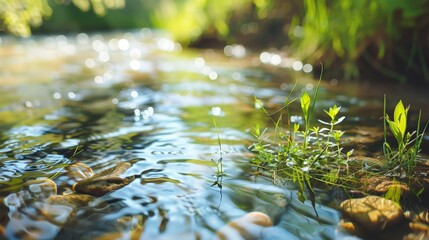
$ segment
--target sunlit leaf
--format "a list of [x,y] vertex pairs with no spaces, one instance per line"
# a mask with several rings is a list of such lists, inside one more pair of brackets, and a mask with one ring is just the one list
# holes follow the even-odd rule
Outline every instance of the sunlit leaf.
[[302,95],[300,100],[301,104],[301,106],[304,116],[306,119],[307,121],[307,117],[308,109],[309,109],[311,100],[310,97],[306,91],[304,91]]
[[409,107],[408,108],[404,108],[402,101],[400,100],[396,106],[394,112],[394,121],[397,125],[399,132],[401,135],[401,139],[403,139],[405,135],[406,131],[407,123],[407,115]]
[[334,106],[329,108],[329,111],[324,110],[327,115],[332,119],[330,120],[334,120],[337,115],[339,112],[341,108],[341,106],[339,107],[338,108],[335,104]]
[[294,132],[297,132],[299,129],[300,125],[297,123],[295,123],[294,126]]
[[390,128],[399,145],[402,144],[403,137],[402,136],[401,131],[398,124],[396,122],[392,121],[388,121],[389,125]]
[[399,121],[400,115],[404,113],[405,111],[405,109],[403,105],[401,99],[396,106],[394,112],[394,121],[397,122]]

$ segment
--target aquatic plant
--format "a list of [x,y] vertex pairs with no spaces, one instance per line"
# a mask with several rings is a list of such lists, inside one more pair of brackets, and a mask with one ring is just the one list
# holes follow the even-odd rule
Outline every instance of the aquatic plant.
[[[383,149],[384,157],[387,163],[386,165],[389,173],[395,175],[402,177],[409,176],[407,177],[412,177],[415,172],[415,169],[418,158],[418,154],[421,150],[421,144],[428,124],[427,123],[420,133],[421,111],[419,111],[419,115],[417,121],[417,129],[412,132],[407,132],[407,119],[409,106],[405,108],[401,100],[397,104],[394,110],[393,120],[389,116],[386,112],[386,96],[384,96],[384,138]],[[387,140],[387,124],[397,143],[397,147],[395,148],[390,145]]]
[[216,174],[215,172],[216,179],[212,186],[217,186],[220,188],[222,188],[222,181],[224,176],[226,176],[226,175],[223,169],[223,164],[222,147],[219,131],[215,118],[213,118],[213,123],[216,130],[218,143],[219,151],[219,159],[216,160],[212,159],[210,160],[216,164]]
[[388,188],[388,191],[384,194],[384,198],[388,199],[398,204],[400,203],[401,191],[402,193],[400,183],[395,180],[394,180],[392,185]]
[[345,131],[333,129],[346,118],[344,117],[337,117],[341,107],[334,106],[324,111],[330,119],[329,123],[319,119],[319,122],[329,126],[329,128],[322,128],[319,126],[312,126],[312,119],[317,99],[319,88],[320,80],[312,99],[308,93],[304,91],[299,99],[301,107],[301,116],[291,116],[289,110],[289,105],[297,99],[287,99],[283,108],[286,112],[288,118],[289,132],[280,126],[282,115],[275,121],[263,106],[261,100],[255,99],[257,104],[271,119],[275,126],[274,137],[270,138],[266,136],[267,129],[261,130],[257,123],[252,133],[256,138],[256,142],[250,146],[251,150],[258,154],[251,161],[259,168],[272,174],[275,179],[287,180],[297,184],[298,188],[299,199],[303,201],[306,199],[303,191],[308,190],[312,200],[314,199],[313,182],[320,182],[332,186],[342,186],[342,183],[351,180],[350,175],[345,177],[339,176],[340,172],[348,172],[348,164],[349,158],[353,151],[343,153],[341,145],[341,138]]

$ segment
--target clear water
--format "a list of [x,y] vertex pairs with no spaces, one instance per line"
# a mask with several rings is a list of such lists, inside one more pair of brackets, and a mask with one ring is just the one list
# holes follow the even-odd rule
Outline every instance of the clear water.
[[[318,219],[309,203],[298,202],[294,189],[273,184],[270,178],[252,174],[255,169],[248,163],[253,154],[247,149],[254,140],[250,132],[256,123],[269,125],[268,118],[255,108],[254,97],[261,98],[268,109],[277,109],[297,79],[297,97],[302,89],[314,90],[315,82],[310,76],[288,65],[266,64],[258,54],[251,54],[243,58],[226,57],[222,52],[210,50],[187,50],[160,34],[145,29],[139,32],[37,37],[24,40],[2,37],[0,48],[0,200],[7,199],[20,192],[25,181],[41,177],[52,177],[58,187],[58,194],[69,191],[72,183],[64,168],[78,161],[89,166],[96,172],[125,161],[133,165],[122,176],[142,175],[130,184],[99,198],[96,204],[74,208],[59,205],[46,206],[34,199],[18,206],[2,203],[0,207],[0,229],[8,239],[93,239],[99,237],[126,239],[212,239],[217,231],[230,221],[252,211],[260,211],[270,215],[275,227],[266,228],[260,237],[266,239],[332,239],[347,236],[336,227],[341,215],[334,208],[343,198],[335,193],[321,191],[317,196]],[[382,94],[378,87],[357,84],[342,85],[333,80],[322,85],[319,107],[324,109],[334,104],[342,105],[344,114],[351,114],[344,124],[345,128],[382,126]],[[411,101],[412,109],[427,108],[423,90],[413,90],[411,98],[403,88],[390,88],[393,103],[400,97]],[[222,157],[225,176],[221,179],[216,178],[216,162]],[[56,222],[39,214],[42,207],[56,213]],[[217,131],[221,141],[220,150]],[[217,181],[223,186],[213,185]]]

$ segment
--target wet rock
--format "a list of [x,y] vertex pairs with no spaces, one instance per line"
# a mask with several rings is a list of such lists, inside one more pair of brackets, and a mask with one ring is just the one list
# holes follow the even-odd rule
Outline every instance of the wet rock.
[[41,179],[30,180],[23,184],[23,190],[15,193],[10,194],[4,198],[4,205],[10,209],[16,209],[27,204],[27,203],[35,201],[44,201],[50,196],[57,194],[57,188],[55,183],[51,179],[45,178],[39,178]]
[[88,166],[82,163],[76,163],[71,165],[66,168],[68,176],[72,179],[76,181],[76,182],[92,177],[94,174],[91,168]]
[[57,193],[57,187],[55,183],[55,182],[48,178],[42,178],[38,179],[32,180],[26,182],[24,185],[25,190],[27,190],[36,200],[40,200],[47,199],[49,196],[58,194]]
[[424,211],[418,214],[415,214],[411,212],[408,211],[404,213],[404,214],[407,219],[411,221],[409,224],[410,229],[414,232],[406,236],[404,239],[411,239],[409,240],[416,239],[429,239],[429,213],[428,211]]
[[67,221],[73,208],[66,206],[54,206],[41,202],[36,202],[32,205],[24,206],[18,210],[12,208],[9,213],[9,221],[6,226],[5,231],[6,239],[54,239],[63,226]]
[[348,230],[362,228],[366,230],[377,232],[382,231],[398,224],[404,220],[404,215],[400,206],[394,202],[390,200],[376,196],[367,196],[367,197],[356,199],[348,199],[341,203],[340,208],[344,215],[350,219],[350,222],[344,222],[340,225]]
[[91,168],[83,164],[79,163],[69,166],[68,170],[74,180],[78,181],[74,187],[77,193],[65,195],[57,195],[57,187],[54,181],[47,178],[43,178],[32,180],[25,182],[21,191],[12,193],[5,197],[3,201],[5,207],[9,208],[9,213],[8,215],[10,220],[5,228],[0,227],[0,236],[15,239],[52,239],[56,236],[63,226],[69,222],[75,214],[78,208],[87,206],[99,208],[104,208],[108,204],[101,200],[99,200],[94,196],[99,196],[129,184],[134,178],[122,178],[120,175],[128,169],[131,165],[130,163],[121,163],[116,166],[94,175]]
[[429,239],[429,232],[422,232],[418,233],[413,233],[409,234],[402,239],[404,240],[425,240]]
[[347,133],[348,134],[347,141],[343,145],[347,151],[350,149],[354,149],[354,156],[360,156],[358,155],[366,156],[374,154],[374,149],[378,149],[379,144],[383,136],[384,132],[377,127],[356,127],[348,130]]
[[5,237],[5,228],[4,230],[3,226],[0,225],[0,237]]
[[269,216],[264,213],[260,212],[250,212],[242,217],[233,221],[229,223],[221,229],[216,233],[216,238],[214,239],[229,240],[235,239],[239,240],[246,239],[244,240],[257,239],[261,239],[262,234],[264,229],[273,225],[271,220]]
[[94,196],[83,194],[71,194],[67,195],[56,195],[50,196],[47,200],[48,204],[59,205],[63,205],[73,207],[79,207],[86,206],[92,201],[96,199]]
[[[144,220],[142,214],[137,216],[125,216],[117,219],[118,226],[116,226],[116,231],[103,234],[94,238],[94,239],[99,240],[122,239],[141,239],[144,231]],[[167,239],[196,239],[189,235],[183,236],[175,234],[175,235]],[[159,237],[155,237],[158,239],[163,239]]]
[[73,186],[73,190],[78,193],[87,194],[94,196],[101,196],[105,194],[126,186],[134,180],[134,177],[124,178],[120,177],[120,174],[124,173],[131,165],[129,162],[118,163],[115,167],[108,169],[96,174],[91,177],[78,182]]
[[365,177],[361,179],[361,182],[363,182],[362,189],[364,192],[373,193],[379,195],[387,193],[390,188],[392,187],[396,187],[400,189],[401,191],[401,195],[408,193],[410,189],[409,188],[406,184],[396,181],[395,181],[388,177],[382,175],[378,175],[380,176]]
[[108,177],[110,178],[96,179],[88,179],[88,181],[79,182],[73,186],[73,190],[77,192],[78,193],[87,194],[95,196],[101,196],[108,193],[121,188],[129,184],[132,180],[132,179],[121,178],[117,177]]

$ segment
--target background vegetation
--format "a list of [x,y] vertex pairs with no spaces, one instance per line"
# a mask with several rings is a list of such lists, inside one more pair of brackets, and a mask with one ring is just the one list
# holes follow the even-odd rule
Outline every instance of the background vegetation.
[[155,1],[135,0],[131,1],[119,0],[1,0],[0,9],[0,30],[24,37],[31,34],[31,27],[38,32],[70,32],[138,28],[145,27],[165,29],[171,33],[174,38],[182,43],[205,47],[222,46],[228,43],[240,43],[248,47],[256,49],[276,48],[284,50],[298,58],[317,65],[320,61],[324,63],[327,75],[344,78],[370,77],[375,80],[381,77],[399,82],[429,83],[429,4],[429,0],[415,0],[411,1],[393,0],[292,0],[288,1],[278,0],[165,0]]

